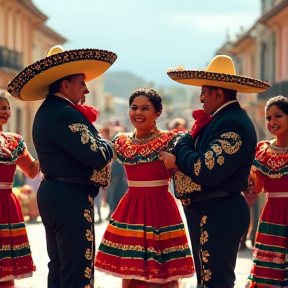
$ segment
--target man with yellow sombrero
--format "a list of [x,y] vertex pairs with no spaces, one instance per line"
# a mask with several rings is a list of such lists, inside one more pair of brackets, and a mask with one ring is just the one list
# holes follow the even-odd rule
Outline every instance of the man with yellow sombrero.
[[197,275],[198,287],[219,288],[234,288],[235,275],[234,271],[240,239],[249,227],[249,208],[241,192],[246,189],[248,182],[248,177],[253,158],[256,145],[256,135],[254,127],[248,115],[240,106],[236,98],[237,92],[250,93],[256,93],[264,91],[270,87],[267,83],[251,78],[237,75],[231,57],[220,55],[213,58],[206,70],[191,70],[177,69],[168,71],[168,75],[177,82],[189,85],[202,87],[200,98],[204,110],[193,111],[195,122],[191,132],[181,137],[172,154],[162,153],[165,166],[169,169],[174,168],[180,169],[174,174],[175,193],[177,198],[181,199],[188,224]]
[[107,165],[114,156],[109,142],[102,138],[92,123],[97,119],[97,111],[88,106],[80,105],[85,99],[85,95],[89,92],[85,83],[101,75],[113,64],[117,57],[113,52],[95,49],[84,49],[64,51],[61,46],[54,46],[48,53],[47,57],[30,65],[17,75],[8,86],[8,90],[14,97],[25,101],[29,101],[45,99],[36,114],[33,125],[33,139],[44,177],[39,188],[37,198],[40,213],[46,232],[47,249],[50,260],[49,265],[48,288],[92,288],[94,280],[94,263],[95,246],[93,201],[101,186],[107,186],[110,176]]

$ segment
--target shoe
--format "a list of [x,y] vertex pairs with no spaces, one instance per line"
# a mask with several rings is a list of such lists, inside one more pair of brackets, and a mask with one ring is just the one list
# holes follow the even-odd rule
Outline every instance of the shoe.
[[94,222],[95,224],[99,224],[103,222],[103,221],[104,220],[100,219]]

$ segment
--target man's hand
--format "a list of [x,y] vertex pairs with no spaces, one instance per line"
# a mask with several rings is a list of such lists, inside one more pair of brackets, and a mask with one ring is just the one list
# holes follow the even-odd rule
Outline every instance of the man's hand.
[[163,161],[164,164],[167,170],[173,169],[177,169],[178,168],[175,163],[176,161],[176,157],[172,154],[162,151],[159,154],[159,160]]

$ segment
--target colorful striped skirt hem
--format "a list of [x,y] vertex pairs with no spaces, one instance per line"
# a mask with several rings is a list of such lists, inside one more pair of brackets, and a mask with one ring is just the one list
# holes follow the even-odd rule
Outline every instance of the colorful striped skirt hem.
[[165,226],[157,229],[153,227],[137,224],[130,224],[118,222],[112,219],[109,224],[100,245],[95,261],[96,269],[114,276],[125,279],[136,279],[156,283],[166,283],[173,280],[191,277],[194,273],[194,266],[183,223]]
[[253,264],[249,278],[248,276],[249,281],[246,287],[252,288],[257,287],[257,288],[288,287],[288,229],[287,225],[283,225],[262,221],[259,224],[253,255]]

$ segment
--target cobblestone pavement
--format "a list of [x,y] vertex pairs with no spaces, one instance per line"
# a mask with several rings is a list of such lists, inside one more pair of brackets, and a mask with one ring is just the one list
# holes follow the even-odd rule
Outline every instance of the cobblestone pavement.
[[[34,260],[37,269],[33,277],[16,281],[16,286],[20,288],[43,288],[47,287],[47,277],[48,271],[47,264],[49,260],[46,250],[45,233],[44,228],[41,222],[33,224],[27,223],[27,229]],[[236,288],[243,288],[245,285],[247,276],[251,267],[251,259],[252,253],[251,249],[243,251],[239,251],[237,262],[235,273],[236,271]],[[97,271],[95,272],[95,288],[121,288],[121,279],[106,275]],[[100,242],[103,234],[109,221],[105,221],[100,224],[95,225],[96,241],[96,247]],[[190,277],[192,278],[182,280],[183,288],[192,288],[196,287],[196,277]]]

